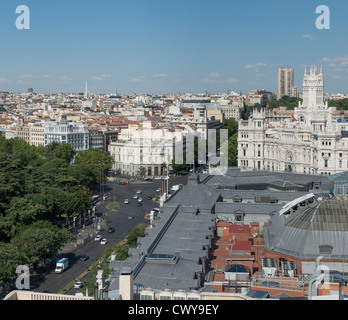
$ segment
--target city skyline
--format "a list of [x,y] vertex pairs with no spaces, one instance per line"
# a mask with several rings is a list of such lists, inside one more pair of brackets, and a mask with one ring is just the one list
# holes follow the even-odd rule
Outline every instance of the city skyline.
[[[5,2],[0,15],[0,35],[7,39],[6,44],[1,48],[0,91],[23,92],[32,87],[36,93],[63,92],[84,92],[86,82],[91,93],[106,93],[117,92],[123,94],[137,93],[212,92],[216,93],[229,91],[246,92],[252,89],[265,89],[277,93],[277,74],[279,66],[295,68],[295,85],[302,89],[301,81],[305,65],[323,65],[325,77],[325,92],[347,93],[348,73],[348,47],[343,41],[348,24],[345,18],[348,6],[345,2],[328,0],[323,3],[316,1],[281,3],[277,1],[252,1],[242,2],[221,0],[217,1],[178,1],[174,3],[154,0],[149,1],[113,2],[102,0],[95,3],[70,2],[49,3],[39,0],[33,0],[26,3],[30,10],[30,30],[18,30],[15,26],[17,3]],[[315,11],[320,4],[326,4],[330,9],[331,28],[327,30],[317,30],[315,23],[318,16]]]

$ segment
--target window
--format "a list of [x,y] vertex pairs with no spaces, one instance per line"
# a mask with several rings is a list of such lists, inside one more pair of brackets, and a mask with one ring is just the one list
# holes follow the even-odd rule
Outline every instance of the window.
[[328,160],[324,160],[324,165],[326,169],[328,166]]

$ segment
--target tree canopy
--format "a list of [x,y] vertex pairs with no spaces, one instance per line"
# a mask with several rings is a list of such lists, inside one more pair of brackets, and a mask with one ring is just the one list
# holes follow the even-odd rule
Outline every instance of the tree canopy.
[[[70,239],[71,234],[57,223],[61,220],[70,219],[82,209],[86,209],[90,207],[92,195],[91,188],[105,178],[104,173],[112,166],[112,158],[109,154],[94,150],[81,151],[77,152],[68,144],[53,143],[47,146],[33,146],[18,138],[8,140],[0,136],[0,207],[0,283],[9,280],[14,274],[16,267],[21,264],[28,264],[35,267],[39,261],[52,256]],[[103,174],[99,174],[101,169]]]

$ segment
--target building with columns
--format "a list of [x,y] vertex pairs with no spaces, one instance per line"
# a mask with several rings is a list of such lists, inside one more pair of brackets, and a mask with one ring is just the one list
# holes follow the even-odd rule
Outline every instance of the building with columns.
[[239,121],[238,149],[238,166],[247,169],[265,170],[328,175],[348,171],[348,123],[344,116],[340,116],[335,107],[328,107],[328,103],[324,101],[324,80],[322,67],[319,71],[316,66],[311,66],[309,72],[305,69],[303,83],[303,101],[294,109],[293,114],[290,118],[274,119],[272,111],[265,108],[259,110],[255,109],[249,119]]

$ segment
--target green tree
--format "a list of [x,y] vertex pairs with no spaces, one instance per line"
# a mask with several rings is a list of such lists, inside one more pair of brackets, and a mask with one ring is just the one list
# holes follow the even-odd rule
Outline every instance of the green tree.
[[7,282],[13,278],[17,274],[15,273],[17,266],[24,265],[28,263],[26,256],[16,248],[13,244],[9,243],[0,242],[0,285]]
[[129,233],[127,237],[127,243],[132,247],[136,247],[137,245],[137,241],[138,237],[145,237],[145,229],[143,228],[137,227],[133,229],[129,232]]
[[105,181],[106,177],[105,173],[107,173],[112,167],[114,160],[110,154],[96,149],[88,149],[90,150],[81,151],[77,153],[75,160],[75,164],[82,164],[82,163],[86,164],[93,165],[94,169],[94,175],[98,183]]
[[238,131],[238,122],[233,118],[229,118],[231,119],[226,119],[224,122],[223,128],[221,129],[227,129],[228,131],[228,138],[230,138],[235,135]]
[[236,134],[228,140],[228,166],[237,166],[238,152],[238,135]]
[[75,155],[76,153],[76,151],[72,148],[71,144],[67,143],[63,143],[56,147],[53,151],[53,156],[57,158],[65,160],[68,163],[70,163]]
[[0,225],[3,230],[7,235],[9,237],[13,237],[18,233],[18,229],[22,227],[33,223],[40,219],[44,219],[47,213],[46,209],[43,205],[34,203],[27,199],[23,198],[19,198],[15,197],[11,201],[10,205],[7,211],[5,216],[0,220]]
[[74,164],[68,168],[68,174],[76,179],[80,186],[91,188],[96,184],[98,179],[97,178],[100,174],[98,175],[96,170],[95,169],[94,165],[87,163],[76,163]]
[[41,259],[44,260],[58,253],[58,252],[66,243],[72,239],[72,235],[65,229],[61,229],[49,222],[45,221],[37,221],[37,222],[25,228],[16,236],[11,240],[11,244],[17,248],[19,252],[25,255],[29,264],[36,268]]
[[117,259],[118,260],[122,261],[127,259],[129,257],[128,252],[128,246],[124,245],[117,244],[114,248],[114,251],[116,255]]

